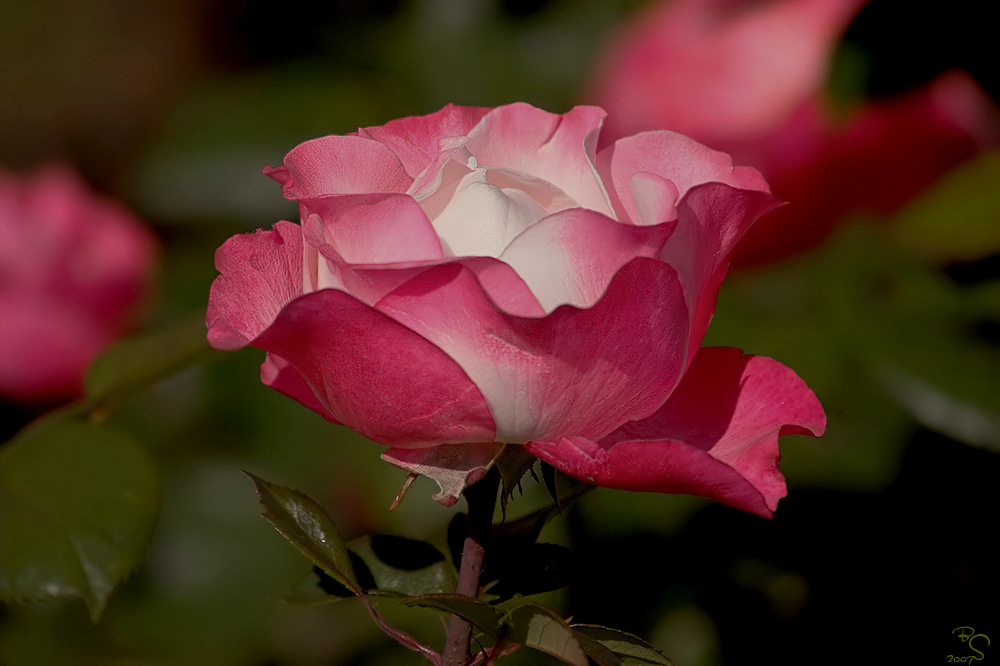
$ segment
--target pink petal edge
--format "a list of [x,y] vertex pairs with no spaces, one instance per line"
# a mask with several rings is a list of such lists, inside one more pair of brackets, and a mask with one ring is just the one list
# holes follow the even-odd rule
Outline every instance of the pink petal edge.
[[382,299],[374,307],[431,342],[460,365],[484,395],[497,428],[497,441],[515,443],[579,434],[601,438],[630,419],[641,418],[653,412],[672,391],[687,360],[688,318],[675,271],[665,263],[639,256],[625,265],[615,276],[601,299],[588,310],[563,305],[544,318],[517,317],[497,311],[473,273],[459,265],[441,265],[425,271]]
[[528,451],[570,475],[596,485],[627,490],[693,494],[713,498],[722,503],[770,518],[787,489],[777,465],[779,458],[778,437],[785,434],[821,435],[825,429],[826,417],[815,395],[794,372],[771,358],[744,355],[736,348],[702,348],[671,398],[652,417],[627,424],[598,443],[581,437],[568,437],[555,441],[533,441],[526,444]]
[[481,392],[454,360],[418,334],[344,292],[328,289],[301,296],[284,307],[273,323],[250,343],[287,361],[309,385],[319,401],[334,418],[372,440],[389,446],[422,448],[439,444],[494,441],[495,427]]

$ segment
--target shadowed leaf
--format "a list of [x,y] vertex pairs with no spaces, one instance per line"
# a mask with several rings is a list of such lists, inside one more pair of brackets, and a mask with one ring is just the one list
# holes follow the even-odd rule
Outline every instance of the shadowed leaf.
[[453,568],[440,551],[425,542],[389,535],[374,535],[359,538],[348,544],[349,550],[361,560],[373,576],[370,591],[398,593],[409,597],[444,592],[455,588],[456,576]]
[[572,666],[589,666],[588,655],[577,635],[563,619],[544,607],[532,603],[516,607],[505,616],[503,621],[508,631],[506,637],[512,642],[532,648],[555,657]]
[[458,616],[468,621],[475,627],[484,633],[495,639],[499,636],[502,614],[489,604],[465,596],[454,594],[429,594],[403,600],[403,605],[431,608],[441,610]]
[[33,426],[5,445],[0,455],[0,598],[7,602],[46,600],[78,596],[85,602],[94,621],[98,620],[115,586],[139,566],[144,556],[156,517],[159,484],[157,473],[145,450],[129,437],[108,427],[70,420],[56,420]]
[[595,625],[578,624],[571,627],[583,644],[585,650],[594,659],[594,655],[588,648],[588,641],[592,641],[612,652],[623,666],[673,666],[673,662],[661,652],[638,637],[622,631],[606,627]]

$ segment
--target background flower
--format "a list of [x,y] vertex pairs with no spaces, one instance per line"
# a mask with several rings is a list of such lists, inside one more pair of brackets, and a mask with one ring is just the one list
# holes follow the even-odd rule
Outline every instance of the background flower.
[[600,63],[588,98],[610,110],[609,138],[660,128],[673,129],[733,155],[736,162],[761,168],[775,195],[791,204],[768,215],[750,232],[733,256],[737,266],[778,260],[817,245],[852,211],[892,212],[949,170],[997,141],[996,109],[977,83],[967,74],[952,71],[917,89],[884,100],[849,102],[844,110],[835,108],[826,88],[835,49],[848,24],[865,4],[864,0],[774,0],[752,4],[725,0],[674,0],[655,3],[619,32]]
[[80,395],[85,368],[99,352],[136,323],[139,308],[147,299],[156,251],[153,236],[140,220],[113,201],[91,192],[77,175],[64,166],[48,166],[26,176],[0,171],[0,311],[0,397],[24,403],[53,403]]

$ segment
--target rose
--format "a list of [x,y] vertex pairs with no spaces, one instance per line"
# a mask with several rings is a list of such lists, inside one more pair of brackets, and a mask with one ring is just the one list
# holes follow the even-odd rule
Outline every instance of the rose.
[[0,398],[23,403],[51,403],[74,397],[80,392],[84,370],[92,359],[132,324],[138,308],[148,291],[155,255],[155,243],[149,231],[136,217],[115,203],[88,190],[78,176],[66,167],[49,166],[25,177],[0,170],[0,370]]
[[670,128],[732,155],[736,162],[760,168],[778,198],[791,203],[762,218],[733,253],[735,265],[771,262],[818,244],[850,211],[861,209],[889,213],[916,196],[942,174],[996,141],[996,116],[992,103],[976,82],[962,72],[948,72],[923,87],[883,101],[862,103],[844,112],[833,114],[823,91],[834,50],[844,30],[866,0],[770,0],[752,3],[724,0],[671,0],[656,4],[622,28],[598,61],[600,66],[587,97],[611,113],[605,136],[615,138],[653,129]]
[[441,485],[440,502],[451,503],[505,453],[530,453],[572,476],[605,487],[701,494],[758,514],[770,516],[785,488],[777,466],[779,433],[821,434],[826,420],[816,397],[792,371],[773,360],[722,348],[698,349],[710,318],[730,249],[756,217],[777,204],[759,174],[681,135],[662,131],[638,135],[595,150],[605,112],[580,106],[561,116],[516,103],[494,109],[449,106],[436,113],[305,142],[288,153],[282,166],[265,170],[301,208],[302,225],[279,221],[271,230],[232,237],[218,250],[207,316],[209,341],[219,349],[255,346],[268,352],[261,371],[264,383],[389,448],[382,456],[397,466],[433,477]]

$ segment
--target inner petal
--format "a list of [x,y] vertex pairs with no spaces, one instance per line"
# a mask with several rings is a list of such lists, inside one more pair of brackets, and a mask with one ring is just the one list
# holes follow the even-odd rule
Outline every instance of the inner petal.
[[487,169],[476,168],[462,178],[448,204],[431,222],[440,237],[445,256],[485,256],[498,257],[516,236],[546,215],[546,211],[529,194],[519,189],[495,186],[487,182]]

